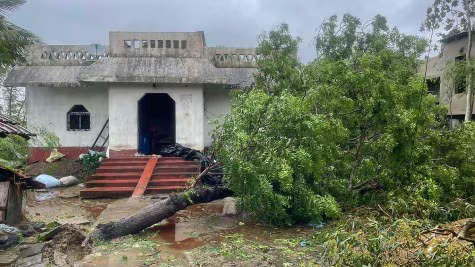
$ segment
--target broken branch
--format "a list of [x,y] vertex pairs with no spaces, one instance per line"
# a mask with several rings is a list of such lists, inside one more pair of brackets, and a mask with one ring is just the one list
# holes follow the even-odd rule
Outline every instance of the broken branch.
[[211,165],[210,165],[198,175],[195,179],[193,184],[191,188],[195,188],[197,184],[202,178],[203,177],[212,169],[217,168],[215,167],[219,166],[219,163],[215,163]]

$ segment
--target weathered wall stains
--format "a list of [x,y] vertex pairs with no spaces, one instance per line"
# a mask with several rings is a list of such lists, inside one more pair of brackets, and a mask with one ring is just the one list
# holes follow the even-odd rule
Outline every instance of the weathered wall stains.
[[[59,138],[61,146],[70,147],[90,147],[102,128],[108,117],[108,92],[107,88],[95,87],[67,88],[35,87],[33,88],[26,88],[27,112],[27,120],[28,126],[33,130],[37,127],[42,127],[55,134]],[[90,131],[67,131],[67,113],[73,106],[78,104],[83,105],[90,113]],[[39,144],[30,143],[34,147]]]
[[175,101],[176,119],[176,142],[191,148],[200,150],[204,148],[203,113],[203,91],[202,87],[198,85],[188,86],[164,85],[158,88],[153,88],[152,85],[124,85],[120,86],[113,86],[109,89],[110,139],[110,145],[109,149],[115,151],[137,149],[138,141],[138,100],[147,93],[167,93]]
[[212,141],[211,131],[214,129],[212,122],[214,120],[218,120],[229,111],[230,107],[230,90],[219,88],[215,88],[211,89],[205,89],[204,94],[204,133],[205,131],[204,139],[205,137],[204,144],[206,146],[210,146]]

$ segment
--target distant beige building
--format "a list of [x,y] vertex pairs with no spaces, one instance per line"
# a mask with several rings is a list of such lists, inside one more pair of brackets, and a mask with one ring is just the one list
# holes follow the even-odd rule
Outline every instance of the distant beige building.
[[[446,67],[452,62],[465,60],[466,56],[468,37],[468,32],[463,32],[441,40],[441,53],[437,56],[430,58],[427,67],[427,82],[429,87],[429,91],[437,96],[440,104],[447,106],[451,121],[451,126],[456,126],[462,122],[464,118],[466,101],[465,85],[465,81],[454,81],[453,79],[449,79],[445,73]],[[421,66],[419,72],[424,74],[426,65],[425,62]],[[472,44],[472,50],[475,58],[475,44]],[[473,110],[471,114],[475,114]]]

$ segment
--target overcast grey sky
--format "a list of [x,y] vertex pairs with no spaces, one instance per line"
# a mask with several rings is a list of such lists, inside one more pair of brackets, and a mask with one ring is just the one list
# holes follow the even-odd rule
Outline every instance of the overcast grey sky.
[[10,15],[9,19],[16,24],[33,32],[49,44],[90,44],[95,43],[108,44],[108,31],[204,31],[208,47],[218,45],[242,47],[256,47],[258,35],[263,31],[268,30],[282,22],[289,23],[292,33],[303,38],[299,55],[306,61],[314,56],[314,51],[312,42],[316,29],[323,19],[335,14],[350,13],[359,17],[364,21],[369,20],[377,14],[381,14],[387,17],[390,25],[399,27],[402,32],[416,34],[423,34],[418,31],[426,9],[434,0],[167,0],[29,0],[28,3]]

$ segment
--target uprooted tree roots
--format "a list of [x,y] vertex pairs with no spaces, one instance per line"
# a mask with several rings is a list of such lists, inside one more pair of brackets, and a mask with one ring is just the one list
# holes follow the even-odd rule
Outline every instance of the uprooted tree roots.
[[65,224],[58,227],[52,231],[50,233],[45,241],[49,241],[45,247],[44,256],[50,262],[60,266],[70,265],[82,259],[91,252],[91,243],[85,243],[86,236],[81,229],[69,224]]
[[173,215],[177,212],[186,208],[191,205],[201,203],[205,203],[224,198],[233,195],[230,189],[223,187],[203,187],[172,195],[168,198],[153,204],[139,211],[135,214],[117,221],[104,224],[99,224],[93,232],[89,236],[85,242],[92,241],[113,239],[119,237],[137,233]]

